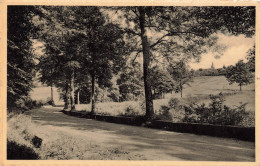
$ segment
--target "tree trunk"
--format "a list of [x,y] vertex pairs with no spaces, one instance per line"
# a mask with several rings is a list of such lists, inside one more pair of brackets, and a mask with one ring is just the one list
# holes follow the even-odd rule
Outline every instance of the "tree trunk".
[[74,79],[74,74],[75,74],[73,70],[70,83],[71,88],[70,86],[71,89],[70,94],[71,107],[71,111],[75,110],[75,95],[74,97],[75,93],[74,81],[75,77]]
[[69,103],[68,90],[68,84],[66,81],[65,95],[65,104],[64,109],[68,109]]
[[183,97],[182,91],[183,89],[182,90],[182,85],[180,83],[180,86],[181,98]]
[[242,91],[242,84],[240,82],[240,91]]
[[79,99],[80,95],[80,90],[78,90],[77,97],[77,104],[80,104],[80,97]]
[[146,33],[145,26],[145,14],[144,7],[138,7],[138,10],[140,14],[139,19],[140,26],[141,32],[142,47],[143,57],[143,69],[145,94],[146,106],[146,120],[149,121],[153,118],[154,114],[153,103],[152,95],[151,84],[149,79],[150,73],[149,73],[150,55],[150,50],[148,40]]
[[180,86],[179,84],[180,87],[181,97],[182,99],[182,92],[183,88],[182,81],[180,81]]
[[92,80],[91,81],[91,114],[94,114],[95,112],[95,76],[93,73],[91,76]]
[[51,96],[52,106],[55,106],[53,94],[53,86],[51,84]]

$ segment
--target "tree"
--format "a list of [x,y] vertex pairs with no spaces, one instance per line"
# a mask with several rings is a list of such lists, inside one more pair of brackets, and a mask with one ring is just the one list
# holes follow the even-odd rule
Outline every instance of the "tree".
[[151,74],[151,79],[150,81],[152,85],[153,95],[153,99],[155,99],[159,97],[164,98],[164,94],[167,93],[172,92],[172,91],[174,88],[174,81],[172,80],[170,75],[168,71],[164,70],[163,68],[158,66],[159,65],[156,65],[151,68],[152,73]]
[[100,15],[100,19],[96,24],[90,25],[92,30],[88,35],[88,40],[86,46],[88,53],[83,61],[84,66],[88,66],[88,71],[90,75],[91,79],[91,113],[94,114],[95,110],[95,86],[96,82],[100,87],[111,87],[112,85],[111,81],[112,77],[112,73],[117,73],[121,67],[124,62],[124,56],[123,51],[124,47],[123,34],[119,27],[113,24],[105,24],[105,20]]
[[[166,58],[173,55],[178,56],[180,52],[185,52],[186,56],[191,57],[199,58],[201,54],[206,52],[205,46],[213,47],[216,43],[216,39],[210,37],[219,30],[223,32],[228,32],[234,34],[234,35],[243,34],[250,36],[254,35],[255,19],[255,7],[162,7],[140,6],[138,7],[118,7],[117,9],[124,13],[123,15],[126,21],[125,31],[129,34],[135,36],[137,49],[134,50],[138,53],[142,52],[143,56],[143,71],[146,106],[146,118],[148,121],[152,119],[154,115],[151,86],[151,83],[149,82],[151,73],[150,66],[151,59],[153,58],[154,52],[159,51]],[[148,33],[153,34],[152,36]]]
[[192,79],[192,74],[188,69],[184,61],[180,61],[175,64],[176,65],[171,65],[168,70],[172,77],[175,82],[176,85],[174,86],[176,87],[175,90],[176,94],[178,92],[180,92],[182,98],[183,94],[183,86],[185,85],[189,85],[189,83]]
[[251,72],[255,72],[255,45],[250,49],[249,49],[247,53],[247,57],[246,57],[248,61],[248,63],[247,63],[249,67]]
[[119,100],[123,101],[132,100],[139,96],[143,94],[143,85],[141,67],[139,63],[137,62],[135,62],[132,67],[132,64],[129,64],[124,67],[123,68],[117,80],[117,85],[119,86],[119,90],[121,97],[121,99]]
[[[46,70],[51,70],[55,67],[59,67],[56,73],[61,73],[54,77],[53,73],[48,77],[42,76],[43,80],[47,82],[52,82],[52,79],[56,79],[56,85],[60,87],[64,92],[65,108],[66,110],[70,103],[71,110],[75,109],[75,90],[84,87],[88,83],[91,85],[92,113],[94,113],[95,107],[95,85],[97,82],[100,87],[109,87],[112,83],[108,80],[112,78],[112,72],[117,72],[120,65],[124,58],[122,52],[124,44],[121,30],[116,25],[106,22],[105,18],[101,12],[99,7],[47,7],[41,7],[42,12],[45,14],[41,21],[42,29],[42,34],[41,39],[45,44],[46,48],[49,50],[55,50],[50,54],[46,55],[55,57],[57,61],[52,64],[51,61],[45,62],[45,66],[51,62],[52,68],[43,69]],[[86,78],[91,80],[91,84],[86,80],[79,78]],[[46,73],[51,73],[50,71]]]
[[230,84],[237,83],[240,87],[240,91],[242,90],[242,86],[245,85],[249,84],[253,82],[254,76],[249,70],[249,69],[245,63],[241,60],[234,66],[230,66],[226,69],[226,73],[225,77],[226,77]]
[[37,33],[37,29],[34,26],[31,20],[37,11],[33,6],[8,6],[7,13],[7,26],[8,30],[7,35],[7,45],[8,43],[7,52],[7,107],[23,107],[25,101],[29,94],[29,93],[33,86],[33,79],[35,75],[35,60],[34,62],[35,57],[33,52],[32,43],[32,39],[36,37]]

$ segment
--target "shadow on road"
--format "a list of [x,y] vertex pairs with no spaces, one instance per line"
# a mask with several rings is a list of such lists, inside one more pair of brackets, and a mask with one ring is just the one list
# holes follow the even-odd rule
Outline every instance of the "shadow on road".
[[255,161],[255,143],[236,140],[232,139],[220,138],[183,133],[172,132],[141,127],[116,124],[88,119],[69,116],[62,113],[60,109],[44,108],[39,109],[31,110],[28,114],[32,115],[32,120],[43,125],[50,125],[56,127],[68,127],[73,130],[91,132],[94,134],[101,133],[105,136],[108,135],[113,135],[112,139],[107,139],[105,144],[122,146],[128,150],[143,153],[152,157],[148,160],[185,160],[208,161]]

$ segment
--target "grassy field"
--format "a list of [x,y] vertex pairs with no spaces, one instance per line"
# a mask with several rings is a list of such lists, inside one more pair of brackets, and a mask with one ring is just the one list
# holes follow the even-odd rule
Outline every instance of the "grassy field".
[[[254,119],[255,107],[255,83],[242,87],[242,91],[239,91],[239,85],[235,84],[230,85],[224,76],[203,76],[201,77],[195,77],[193,81],[190,84],[190,86],[185,86],[183,92],[183,98],[181,98],[179,93],[166,94],[164,99],[154,100],[154,109],[156,114],[159,114],[162,105],[167,105],[170,98],[178,98],[181,105],[188,104],[194,100],[197,104],[203,103],[207,104],[210,102],[209,95],[213,94],[214,95],[219,94],[220,92],[224,94],[225,98],[224,104],[230,107],[237,106],[241,103],[247,103],[246,108],[247,111],[250,112],[250,119]],[[96,113],[104,114],[109,115],[145,115],[144,106],[144,100],[140,101],[113,102],[100,103],[96,103]],[[50,87],[37,87],[31,94],[32,98],[36,100],[44,100],[44,96],[46,98],[50,96]],[[81,104],[76,106],[76,110],[81,111],[90,111],[91,104]],[[54,97],[56,104],[63,105],[63,102],[59,98],[57,90],[58,89],[54,89]],[[182,110],[180,113],[174,112],[180,118],[183,114]],[[250,125],[254,125],[251,122]]]
[[[196,99],[200,103],[209,103],[209,99],[208,96],[212,94],[216,95],[222,92],[226,99],[225,104],[229,106],[234,106],[238,105],[242,102],[243,103],[247,103],[246,108],[247,111],[254,112],[255,106],[255,83],[242,87],[242,91],[239,91],[239,85],[235,84],[230,85],[224,76],[204,76],[202,77],[195,77],[193,81],[189,84],[192,86],[185,86],[183,93],[183,98],[181,98],[179,93],[167,94],[165,95],[165,99],[154,100],[154,107],[155,111],[159,110],[161,105],[167,105],[168,101],[172,97],[178,98],[182,103],[188,103],[192,100]],[[119,115],[124,113],[127,107],[133,108],[142,112],[140,104],[144,101],[128,101],[124,102],[118,103],[113,102],[101,103],[97,103],[96,110],[97,113],[101,113],[113,115]],[[75,105],[77,110],[85,110],[90,111],[90,104],[83,104],[79,105]]]

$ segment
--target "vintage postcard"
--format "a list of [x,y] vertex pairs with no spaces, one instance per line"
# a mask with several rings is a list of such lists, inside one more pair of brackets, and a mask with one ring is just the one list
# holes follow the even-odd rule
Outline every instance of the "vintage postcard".
[[260,7],[258,1],[221,1],[165,0],[129,1],[103,0],[99,1],[75,0],[60,1],[56,0],[38,1],[27,0],[23,1],[5,0],[0,2],[1,23],[0,90],[1,128],[0,164],[5,166],[18,165],[206,165],[247,165],[259,166],[259,78],[259,17]]

